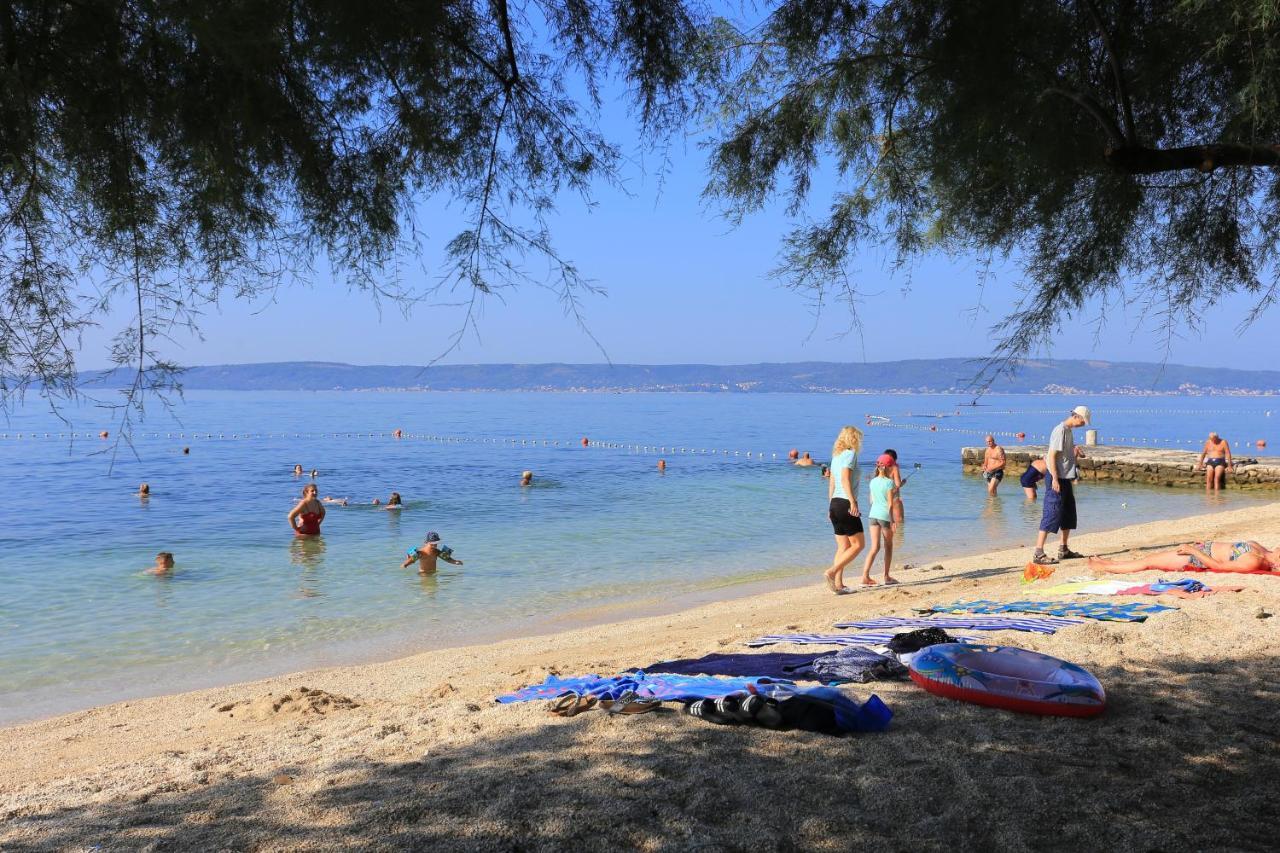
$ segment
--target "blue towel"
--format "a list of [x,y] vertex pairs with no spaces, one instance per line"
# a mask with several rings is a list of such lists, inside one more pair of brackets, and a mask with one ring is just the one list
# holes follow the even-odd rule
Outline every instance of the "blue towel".
[[743,678],[654,674],[639,671],[610,677],[591,675],[561,678],[550,674],[543,684],[529,686],[510,694],[497,697],[497,703],[509,703],[554,698],[567,692],[604,699],[615,699],[625,692],[632,691],[643,698],[653,698],[665,701],[690,701],[703,698],[719,698],[737,693],[751,692],[770,697],[780,687],[794,687],[794,682],[769,678]]
[[[875,645],[888,643],[893,637],[905,632],[893,630],[864,632],[856,635],[844,634],[805,634],[767,635],[745,643],[749,647],[760,647],[774,644],[787,643],[806,645],[834,645],[838,646]],[[955,642],[973,642],[973,637],[952,637]]]
[[1047,634],[1054,634],[1060,628],[1083,623],[1083,620],[1052,617],[957,616],[933,616],[929,617],[885,617],[836,623],[835,628],[936,627],[948,629],[999,630],[1013,630]]
[[1002,603],[988,600],[967,601],[924,608],[925,612],[996,614],[1005,613],[1037,613],[1055,616],[1072,617],[1076,616],[1105,621],[1138,622],[1146,621],[1147,616],[1178,608],[1157,604],[1137,603],[1116,604],[1112,603],[1079,603],[1020,601]]
[[1179,590],[1187,592],[1198,592],[1208,589],[1205,584],[1197,580],[1188,578],[1172,581],[1166,581],[1162,579],[1149,585],[1151,592],[1162,592],[1170,590]]
[[820,681],[829,680],[818,675],[811,667],[815,662],[836,655],[836,651],[815,651],[807,653],[712,653],[696,659],[682,659],[656,662],[636,669],[651,674],[710,675]]

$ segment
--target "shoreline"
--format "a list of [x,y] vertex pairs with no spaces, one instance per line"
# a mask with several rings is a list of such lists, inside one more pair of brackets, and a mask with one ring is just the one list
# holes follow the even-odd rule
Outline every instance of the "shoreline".
[[[1112,707],[1094,722],[1028,717],[936,698],[903,681],[849,686],[855,696],[880,695],[896,713],[889,733],[842,738],[713,726],[666,711],[631,719],[592,714],[566,720],[547,715],[540,702],[498,706],[492,697],[556,674],[611,673],[675,657],[747,650],[740,643],[765,632],[826,630],[840,617],[905,614],[914,606],[956,598],[1026,597],[1020,578],[1025,546],[946,560],[944,571],[904,570],[901,585],[832,597],[815,583],[530,637],[430,651],[383,662],[325,668],[178,694],[128,701],[3,728],[10,748],[0,755],[0,846],[20,850],[79,845],[326,849],[369,845],[552,849],[591,840],[644,848],[792,843],[801,847],[842,847],[879,840],[937,850],[945,838],[966,847],[1042,847],[1042,826],[1058,826],[1063,846],[1086,842],[1118,849],[1262,848],[1276,828],[1251,805],[1280,766],[1268,720],[1280,698],[1279,619],[1254,617],[1280,609],[1280,580],[1254,576],[1199,576],[1201,580],[1246,587],[1200,600],[1144,599],[1178,606],[1141,624],[1093,622],[1046,636],[1001,632],[990,639],[1065,657],[1093,670],[1107,687]],[[1271,542],[1280,539],[1280,503],[1079,534],[1071,544],[1096,554],[1165,546],[1191,538],[1240,535]],[[904,823],[888,804],[930,803],[928,818]],[[774,786],[808,792],[781,809],[764,793]],[[1081,563],[1058,567],[1057,581],[1085,572]]]
[[[639,618],[669,616],[708,605],[735,602],[761,595],[807,585],[813,577],[820,577],[821,566],[782,565],[728,578],[709,577],[701,584],[666,598],[658,589],[633,598],[624,596],[541,616],[516,618],[497,626],[456,630],[436,642],[406,628],[387,629],[371,638],[312,647],[177,678],[178,688],[157,690],[144,685],[133,689],[106,688],[89,690],[83,697],[60,702],[54,699],[63,688],[55,685],[0,696],[0,730],[127,702],[135,702],[272,680],[316,671],[392,663],[415,656],[538,638]],[[975,554],[948,554],[944,548],[924,548],[911,555],[914,573],[927,565],[953,563],[996,553],[1013,552],[1030,546],[1028,540]],[[186,664],[166,663],[120,673],[145,685],[174,679]],[[1171,518],[1091,529],[1096,534],[1110,533],[1126,528],[1177,521]],[[1250,511],[1269,504],[1198,513],[1191,517]],[[31,714],[21,709],[35,706]],[[857,565],[845,571],[856,573]],[[108,682],[103,676],[94,683]]]

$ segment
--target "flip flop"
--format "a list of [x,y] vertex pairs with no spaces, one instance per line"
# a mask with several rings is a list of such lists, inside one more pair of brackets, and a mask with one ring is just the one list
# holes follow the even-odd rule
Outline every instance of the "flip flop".
[[650,712],[657,709],[661,704],[661,700],[641,697],[635,691],[626,691],[610,702],[607,707],[602,700],[601,705],[608,714],[623,714],[632,715]]
[[700,699],[685,705],[685,711],[690,715],[706,721],[720,725],[734,725],[738,723],[736,718],[720,711],[715,700],[707,699]]
[[571,716],[570,711],[576,707],[580,698],[579,693],[570,691],[557,696],[548,703],[547,710],[551,713],[561,716]]

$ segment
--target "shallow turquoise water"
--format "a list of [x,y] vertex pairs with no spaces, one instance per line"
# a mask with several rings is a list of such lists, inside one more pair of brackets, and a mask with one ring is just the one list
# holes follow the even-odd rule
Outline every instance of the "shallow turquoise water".
[[[984,408],[955,410],[956,401],[942,396],[610,394],[191,393],[173,417],[154,410],[135,443],[138,459],[123,451],[111,470],[100,439],[67,439],[69,428],[35,405],[12,414],[0,439],[0,609],[0,720],[14,720],[110,700],[183,689],[239,678],[459,643],[482,636],[529,630],[534,620],[642,599],[661,599],[773,577],[811,584],[831,553],[825,483],[814,469],[795,469],[781,458],[793,446],[825,459],[837,428],[872,413],[894,416],[894,425],[869,427],[864,463],[887,445],[899,449],[905,471],[923,465],[906,489],[908,524],[897,560],[908,563],[1031,540],[1040,508],[1025,503],[1013,472],[998,500],[987,501],[979,478],[961,475],[958,450],[985,430],[1045,432],[1074,401],[1043,396],[988,399]],[[1266,398],[1092,399],[1103,435],[1186,441],[1215,428],[1235,440],[1265,436],[1272,423]],[[1082,531],[1264,501],[1264,496],[1108,485],[1080,489]],[[320,540],[296,540],[284,520],[303,483],[290,474],[294,464],[318,468],[320,493],[366,502],[399,490],[408,506],[398,514],[367,506],[331,507]],[[466,563],[425,579],[398,568],[403,552],[435,529]],[[80,435],[111,427],[109,414],[88,407],[69,413]],[[142,574],[158,550],[175,551],[178,569],[170,579]],[[145,503],[132,494],[141,480],[151,483],[153,497]],[[538,474],[533,489],[517,486],[523,468]],[[654,469],[659,455],[669,462],[664,475]]]

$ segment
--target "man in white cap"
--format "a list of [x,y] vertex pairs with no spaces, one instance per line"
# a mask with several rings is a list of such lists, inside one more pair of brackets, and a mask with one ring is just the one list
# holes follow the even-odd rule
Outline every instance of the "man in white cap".
[[[1073,428],[1090,424],[1092,414],[1087,406],[1079,405],[1072,410],[1068,417],[1054,428],[1050,437],[1046,459],[1046,490],[1042,517],[1032,562],[1043,565],[1054,564],[1061,560],[1081,558],[1085,555],[1070,550],[1068,543],[1070,532],[1077,527],[1077,516],[1073,485],[1079,475],[1076,460],[1085,456],[1075,447]],[[1049,557],[1044,550],[1048,535],[1061,532],[1061,543],[1057,559]]]

